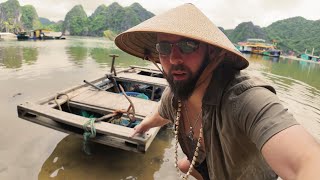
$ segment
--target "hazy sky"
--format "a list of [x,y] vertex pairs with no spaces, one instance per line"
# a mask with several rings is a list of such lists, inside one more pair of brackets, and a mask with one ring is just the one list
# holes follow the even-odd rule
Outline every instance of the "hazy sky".
[[[35,7],[40,17],[44,17],[54,21],[63,20],[67,12],[74,6],[80,4],[83,6],[89,17],[97,7],[102,4],[109,5],[113,2],[117,2],[123,6],[128,6],[135,2],[140,3],[145,8],[155,14],[158,14],[176,6],[186,3],[193,3],[200,9],[218,26],[220,26],[226,29],[235,28],[239,23],[244,22],[251,21],[256,25],[263,27],[270,25],[273,22],[290,17],[301,16],[310,20],[320,20],[320,0],[193,0],[189,1],[183,0],[107,0],[65,0],[58,2],[60,0],[19,0],[21,6],[29,4]],[[0,0],[0,3],[7,1],[8,0]]]

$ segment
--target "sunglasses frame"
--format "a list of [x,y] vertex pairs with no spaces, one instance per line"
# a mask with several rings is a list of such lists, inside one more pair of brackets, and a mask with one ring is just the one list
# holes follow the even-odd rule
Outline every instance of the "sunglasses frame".
[[[173,43],[166,41],[161,41],[157,43],[156,44],[156,48],[157,52],[161,55],[170,55],[172,51],[172,49],[174,45],[178,47],[179,51],[183,54],[190,54],[194,52],[198,49],[199,49],[200,43],[200,42],[195,40],[189,39],[183,39],[178,42]],[[166,48],[170,47],[168,52],[163,52],[161,49],[161,44],[171,45],[167,47]],[[189,48],[191,49],[186,49]]]

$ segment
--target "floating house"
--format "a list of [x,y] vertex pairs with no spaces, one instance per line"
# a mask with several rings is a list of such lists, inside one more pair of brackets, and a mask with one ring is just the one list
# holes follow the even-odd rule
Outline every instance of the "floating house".
[[264,55],[269,56],[275,57],[279,57],[282,51],[277,49],[275,44],[265,43],[267,42],[263,39],[256,39],[250,38],[252,39],[247,39],[247,41],[238,43],[238,48],[240,52],[244,53],[248,53]]
[[18,33],[17,38],[19,40],[46,40],[61,39],[65,39],[62,34],[61,32],[54,32],[50,30],[46,29],[37,29],[32,31],[26,32],[22,32]]

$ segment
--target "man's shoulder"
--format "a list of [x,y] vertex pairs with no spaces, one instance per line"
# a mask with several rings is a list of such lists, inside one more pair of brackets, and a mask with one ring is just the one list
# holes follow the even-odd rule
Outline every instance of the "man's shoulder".
[[245,72],[241,71],[240,71],[236,73],[235,73],[233,78],[232,79],[228,84],[226,88],[226,91],[230,93],[231,92],[233,93],[231,94],[239,95],[248,90],[253,88],[260,87],[266,88],[268,90],[276,94],[276,90],[269,84],[264,80],[255,76],[252,76]]

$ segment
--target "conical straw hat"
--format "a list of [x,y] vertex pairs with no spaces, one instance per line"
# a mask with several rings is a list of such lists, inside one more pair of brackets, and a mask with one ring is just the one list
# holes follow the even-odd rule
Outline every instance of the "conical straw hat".
[[151,59],[159,63],[159,55],[155,48],[157,41],[157,33],[165,33],[178,35],[201,41],[220,48],[227,50],[227,56],[234,60],[232,62],[237,69],[244,69],[250,64],[246,59],[235,47],[232,43],[219,28],[212,23],[199,9],[192,4],[188,3],[177,7],[157,16],[155,16],[120,34],[115,39],[115,44],[122,50],[132,55],[145,59]]

